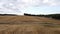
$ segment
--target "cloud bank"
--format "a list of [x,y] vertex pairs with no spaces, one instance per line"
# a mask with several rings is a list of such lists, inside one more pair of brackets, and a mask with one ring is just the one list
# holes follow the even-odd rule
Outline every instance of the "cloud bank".
[[[50,7],[55,6],[60,6],[60,0],[0,0],[0,13],[18,13],[19,15],[19,11],[22,15],[24,12],[23,12],[26,8],[31,7],[35,7],[48,6]],[[22,12],[22,10],[23,10],[23,11]]]

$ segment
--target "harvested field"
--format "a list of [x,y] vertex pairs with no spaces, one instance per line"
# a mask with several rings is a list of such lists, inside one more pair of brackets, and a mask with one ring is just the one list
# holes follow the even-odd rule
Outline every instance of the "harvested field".
[[10,25],[6,24],[4,25],[0,25],[0,34],[60,34],[60,26],[58,27],[52,26],[54,27],[49,27],[41,25],[35,24],[29,24],[17,25]]
[[60,34],[60,20],[55,20],[51,18],[40,17],[28,16],[0,16],[0,34]]
[[45,23],[56,23],[60,24],[60,20],[56,20],[51,18],[40,17],[28,16],[0,16],[0,23],[19,23],[26,22],[27,23],[32,22],[30,23],[36,22],[34,23],[38,22],[36,23],[42,23],[40,22]]

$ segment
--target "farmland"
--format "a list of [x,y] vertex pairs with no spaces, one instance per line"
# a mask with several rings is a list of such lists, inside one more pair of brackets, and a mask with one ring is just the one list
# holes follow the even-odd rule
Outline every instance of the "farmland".
[[0,34],[60,34],[60,20],[56,20],[51,18],[40,17],[28,16],[0,16]]

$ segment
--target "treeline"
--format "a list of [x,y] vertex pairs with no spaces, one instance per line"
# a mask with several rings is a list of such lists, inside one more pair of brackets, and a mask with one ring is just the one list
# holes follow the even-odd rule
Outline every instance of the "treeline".
[[0,16],[16,16],[18,15],[12,14],[0,14]]
[[48,17],[56,19],[60,19],[60,14],[51,14],[49,15],[45,15],[45,17]]
[[55,14],[43,15],[36,15],[24,13],[25,16],[35,16],[42,17],[46,17],[56,19],[60,19],[60,14]]

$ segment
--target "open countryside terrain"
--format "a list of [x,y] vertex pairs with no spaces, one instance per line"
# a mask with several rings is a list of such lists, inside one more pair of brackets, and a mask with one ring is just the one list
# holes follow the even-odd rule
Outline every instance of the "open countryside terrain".
[[0,34],[60,34],[60,20],[58,20],[50,18],[40,17],[28,16],[0,16]]

